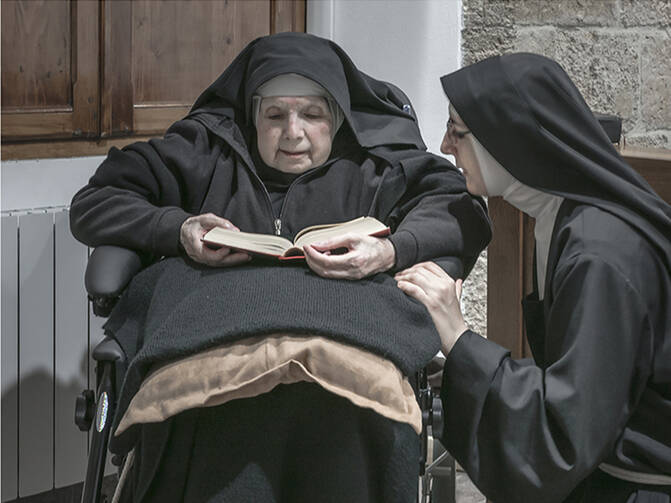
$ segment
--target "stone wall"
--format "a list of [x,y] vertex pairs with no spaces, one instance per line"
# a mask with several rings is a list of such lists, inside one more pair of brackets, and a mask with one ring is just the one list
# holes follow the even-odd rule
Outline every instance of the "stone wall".
[[[623,131],[627,145],[671,148],[671,0],[463,0],[462,52],[464,66],[493,55],[519,51],[539,53],[557,60],[565,69],[594,111],[616,114],[623,119]],[[486,334],[486,256],[480,258],[464,289],[463,305],[469,326]]]
[[463,0],[463,24],[462,37],[463,65],[469,64],[495,54],[524,51],[539,53],[557,60],[565,69],[594,111],[613,113],[621,117],[627,145],[644,145],[671,149],[671,0]]

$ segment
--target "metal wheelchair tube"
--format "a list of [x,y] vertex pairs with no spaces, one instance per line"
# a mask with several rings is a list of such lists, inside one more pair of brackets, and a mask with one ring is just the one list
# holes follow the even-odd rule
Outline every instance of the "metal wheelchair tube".
[[116,403],[114,380],[114,361],[99,361],[98,365],[102,366],[96,397],[96,410],[93,424],[86,476],[82,493],[81,503],[100,503],[102,485],[104,474],[107,449]]

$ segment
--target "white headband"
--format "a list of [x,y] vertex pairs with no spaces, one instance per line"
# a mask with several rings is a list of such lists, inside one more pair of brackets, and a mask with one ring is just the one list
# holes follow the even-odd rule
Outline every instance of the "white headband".
[[[477,161],[488,196],[501,196],[516,180],[489,152],[478,140],[473,133],[464,138],[464,141],[470,141]],[[450,115],[463,122],[458,113],[451,103],[449,106]]]
[[313,96],[330,97],[330,94],[320,85],[314,81],[298,74],[290,73],[279,75],[267,81],[256,89],[255,94],[263,97],[288,96]]

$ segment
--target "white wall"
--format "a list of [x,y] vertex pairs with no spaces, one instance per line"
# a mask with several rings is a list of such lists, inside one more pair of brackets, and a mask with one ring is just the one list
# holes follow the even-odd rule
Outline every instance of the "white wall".
[[1,211],[61,206],[67,206],[75,192],[85,185],[97,167],[103,160],[104,156],[52,159],[15,161],[2,161],[0,168],[1,202]]
[[458,69],[461,63],[460,32],[462,0],[358,0],[354,1],[338,0],[307,0],[307,32],[334,40],[346,51],[359,68],[373,77],[396,84],[410,97],[418,117],[423,136],[429,150],[438,154],[447,116],[447,101],[440,85],[439,77]]

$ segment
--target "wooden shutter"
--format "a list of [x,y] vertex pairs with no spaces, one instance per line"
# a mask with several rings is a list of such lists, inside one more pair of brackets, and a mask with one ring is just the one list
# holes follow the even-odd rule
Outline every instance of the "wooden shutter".
[[98,2],[68,0],[44,1],[13,0],[2,2],[2,141],[48,138],[94,137],[98,135],[99,92],[98,87],[98,46],[99,6]]
[[304,31],[305,21],[304,2],[259,0],[203,2],[157,2],[149,0],[104,2],[103,23],[104,27],[103,64],[102,136],[141,135],[160,135],[175,121],[185,116],[200,92],[213,82],[247,44],[255,38],[278,31]]

